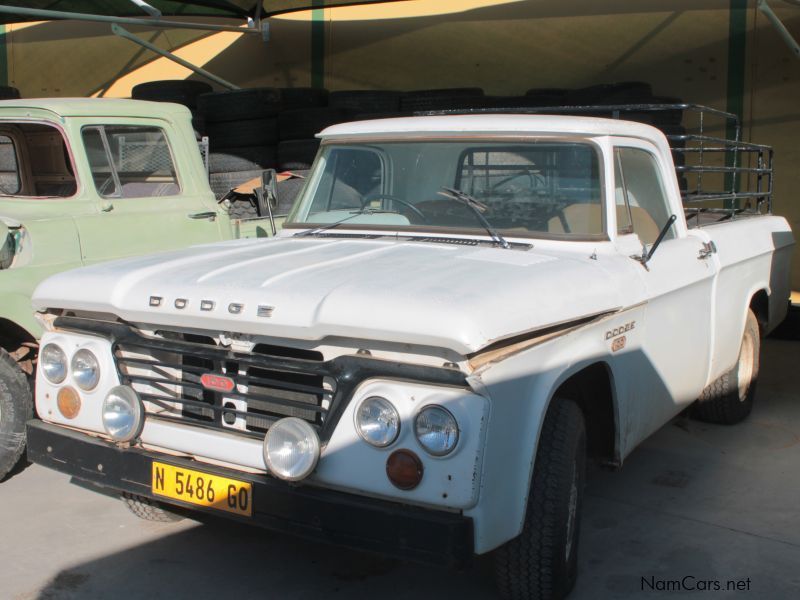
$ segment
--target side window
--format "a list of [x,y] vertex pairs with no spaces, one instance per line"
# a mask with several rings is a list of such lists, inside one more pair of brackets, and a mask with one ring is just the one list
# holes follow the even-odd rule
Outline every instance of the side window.
[[335,148],[326,154],[326,163],[310,213],[349,209],[359,209],[369,196],[381,193],[383,181],[383,167],[379,154],[369,150],[342,148]]
[[117,126],[84,127],[82,135],[96,190],[101,196],[116,198],[138,198],[171,196],[180,193],[180,188],[170,150],[164,131],[155,127]]
[[[634,231],[645,244],[652,244],[670,215],[666,193],[660,177],[655,157],[645,150],[624,147],[616,149],[624,192],[624,198],[627,202]],[[667,233],[664,240],[675,238],[674,225]]]
[[18,164],[15,146],[11,138],[7,136],[0,136],[0,195],[14,195],[20,193],[21,184],[18,169]]
[[620,234],[633,233],[633,226],[630,209],[629,205],[625,198],[625,183],[621,165],[621,160],[619,150],[615,150],[614,155],[615,183],[615,201],[616,209],[617,231]]

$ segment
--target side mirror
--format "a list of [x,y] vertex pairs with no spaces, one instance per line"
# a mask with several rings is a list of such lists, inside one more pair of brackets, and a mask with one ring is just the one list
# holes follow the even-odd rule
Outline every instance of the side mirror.
[[272,209],[277,207],[277,174],[275,169],[270,168],[263,171],[262,174],[262,189],[264,193],[264,197]]
[[275,169],[267,169],[262,172],[262,184],[260,189],[256,190],[256,195],[259,206],[259,214],[263,216],[264,214],[268,215],[273,236],[276,235],[276,228],[273,213],[273,208],[277,207],[277,174]]

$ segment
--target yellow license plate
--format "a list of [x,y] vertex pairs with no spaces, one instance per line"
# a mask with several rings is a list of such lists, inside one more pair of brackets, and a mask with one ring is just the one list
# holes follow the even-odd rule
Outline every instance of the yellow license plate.
[[152,492],[157,495],[201,506],[208,507],[244,516],[252,516],[253,491],[250,483],[222,477],[154,461],[152,465]]

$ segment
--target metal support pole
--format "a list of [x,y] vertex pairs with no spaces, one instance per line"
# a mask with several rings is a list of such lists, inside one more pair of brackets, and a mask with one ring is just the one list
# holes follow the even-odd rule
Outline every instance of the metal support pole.
[[150,27],[176,29],[188,29],[204,31],[229,32],[260,34],[261,32],[259,28],[242,27],[177,21],[169,21],[158,18],[153,19],[145,18],[121,17],[29,8],[13,6],[0,5],[0,14],[20,15],[32,17],[41,20],[74,20],[145,26]]
[[795,55],[800,59],[800,46],[786,27],[768,4],[766,0],[758,0],[758,9],[767,18]]
[[143,0],[129,0],[150,16],[156,18],[162,18],[162,13],[158,9],[152,6]]
[[157,46],[132,34],[117,24],[112,24],[112,32],[118,36],[128,40],[178,64],[230,90],[236,90],[240,89],[238,86],[207,71],[179,57],[172,53],[157,47]]

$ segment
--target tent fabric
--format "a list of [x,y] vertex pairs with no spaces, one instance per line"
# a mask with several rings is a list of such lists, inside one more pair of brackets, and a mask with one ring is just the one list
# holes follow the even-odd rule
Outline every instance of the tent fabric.
[[[255,16],[259,0],[192,0],[184,2],[169,0],[146,0],[147,4],[159,10],[164,17],[209,17],[242,19]],[[12,7],[78,13],[116,17],[138,17],[147,18],[149,15],[131,0],[3,0],[2,5]],[[361,4],[377,3],[397,0],[263,0],[262,16],[266,17],[283,13],[320,8]],[[0,24],[6,24],[41,20],[41,18],[22,14],[0,14]]]

